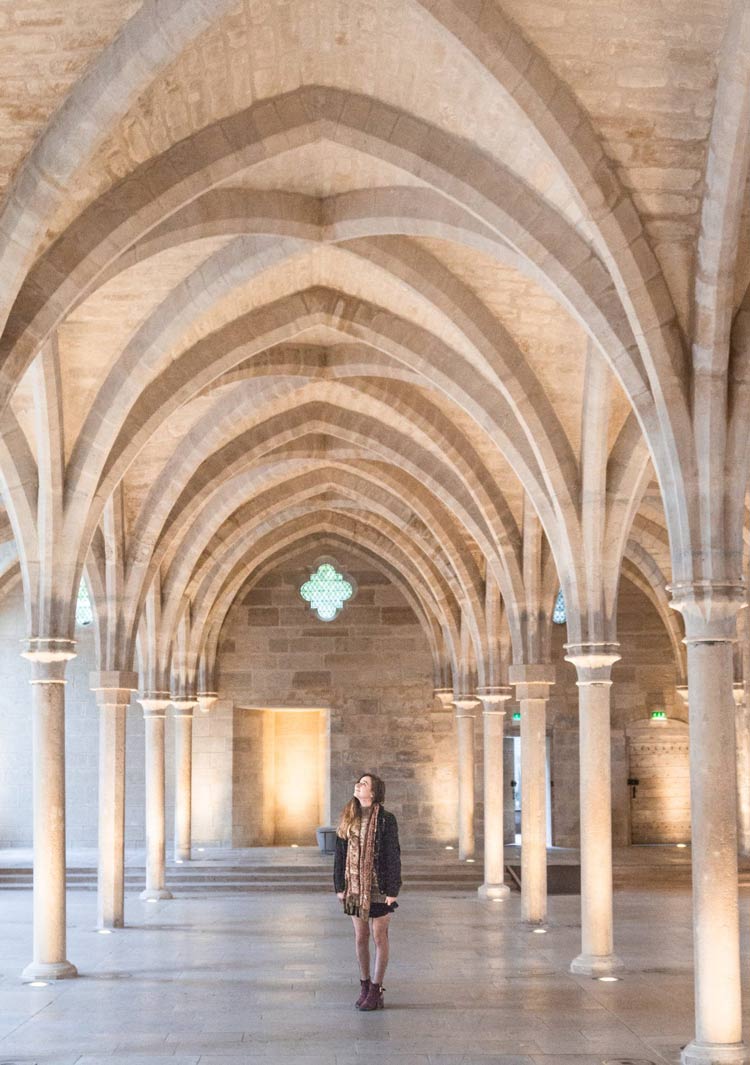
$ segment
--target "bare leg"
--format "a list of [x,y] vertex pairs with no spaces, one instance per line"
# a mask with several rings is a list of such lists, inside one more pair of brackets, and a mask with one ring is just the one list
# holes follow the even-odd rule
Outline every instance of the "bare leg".
[[372,919],[372,926],[376,949],[375,968],[373,982],[382,986],[389,958],[389,926],[391,918],[391,913],[381,917]]
[[364,980],[370,978],[370,952],[369,948],[370,932],[368,922],[356,916],[352,916],[352,920],[354,928],[356,953],[360,971],[360,978]]

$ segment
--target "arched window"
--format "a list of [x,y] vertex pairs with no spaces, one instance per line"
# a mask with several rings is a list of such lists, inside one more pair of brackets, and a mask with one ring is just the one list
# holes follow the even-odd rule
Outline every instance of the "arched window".
[[332,621],[337,617],[344,605],[354,594],[354,584],[336,569],[334,562],[325,560],[321,562],[305,583],[300,587],[300,595],[307,602],[321,621]]
[[565,601],[562,590],[560,590],[556,597],[552,615],[552,619],[553,623],[562,625],[566,623],[567,618]]
[[77,626],[90,626],[93,622],[93,610],[91,601],[87,587],[84,579],[82,578],[78,589],[75,618]]

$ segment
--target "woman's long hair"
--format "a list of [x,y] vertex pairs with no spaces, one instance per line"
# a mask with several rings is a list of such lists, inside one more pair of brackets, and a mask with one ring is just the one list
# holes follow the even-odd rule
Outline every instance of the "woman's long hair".
[[[341,838],[346,839],[349,835],[360,824],[362,807],[356,796],[352,796],[342,810],[336,834]],[[373,773],[367,772],[360,775],[359,780],[366,776],[370,778],[373,796],[372,802],[383,805],[385,797],[385,783],[380,777]]]

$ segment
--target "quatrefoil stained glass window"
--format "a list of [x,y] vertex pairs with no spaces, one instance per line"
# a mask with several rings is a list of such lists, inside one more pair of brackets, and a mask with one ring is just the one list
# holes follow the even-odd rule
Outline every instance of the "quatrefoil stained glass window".
[[320,563],[307,581],[300,587],[300,595],[311,607],[321,621],[331,621],[335,619],[345,604],[354,594],[354,585],[341,574],[331,562],[324,561]]
[[553,623],[562,625],[566,623],[567,618],[565,601],[562,590],[560,590],[557,595],[553,610],[552,619]]

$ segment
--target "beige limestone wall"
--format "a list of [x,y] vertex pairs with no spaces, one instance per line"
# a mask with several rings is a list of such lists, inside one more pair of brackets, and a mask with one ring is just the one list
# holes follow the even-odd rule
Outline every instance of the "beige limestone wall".
[[269,774],[269,751],[264,752],[264,727],[262,707],[299,706],[330,708],[331,748],[331,800],[334,819],[350,795],[354,780],[368,768],[381,774],[387,782],[387,805],[398,816],[402,838],[408,843],[455,841],[456,753],[453,714],[433,710],[432,658],[420,624],[398,589],[385,576],[341,551],[336,559],[357,582],[357,595],[333,622],[320,622],[298,593],[317,557],[315,552],[263,578],[258,585],[240,593],[227,618],[220,641],[218,665],[220,695],[234,701],[233,839],[236,846],[267,842],[272,830],[261,783]]
[[[364,768],[381,769],[388,783],[388,805],[398,814],[405,840],[455,841],[456,756],[454,715],[433,708],[430,654],[420,628],[397,589],[352,559],[351,569],[359,583],[358,596],[335,623],[319,623],[296,594],[296,581],[305,567],[275,573],[250,592],[241,593],[227,618],[219,661],[222,697],[210,714],[194,714],[193,793],[194,843],[246,846],[272,842],[273,820],[270,807],[264,809],[261,785],[270,745],[263,743],[262,714],[246,709],[258,705],[326,705],[331,707],[332,810],[338,812],[356,775]],[[613,790],[615,842],[624,843],[630,838],[625,728],[658,707],[682,721],[687,717],[674,691],[676,676],[669,639],[649,601],[632,585],[623,580],[618,617],[623,660],[613,668]],[[28,846],[31,841],[31,732],[28,666],[18,657],[24,622],[20,590],[0,604],[0,846]],[[68,845],[96,846],[98,711],[88,687],[88,673],[96,667],[93,629],[78,629],[78,657],[69,664],[66,721]],[[553,792],[553,840],[560,845],[576,845],[578,829],[578,763],[577,692],[574,669],[563,661],[564,627],[555,627],[554,652],[558,678],[549,703]],[[131,703],[127,724],[126,844],[131,848],[144,845],[143,715],[138,704]],[[170,713],[167,720],[167,835],[171,838],[173,822],[173,733]],[[478,837],[481,841],[481,720],[476,721],[476,785]],[[507,735],[517,734],[512,703],[507,704]]]

